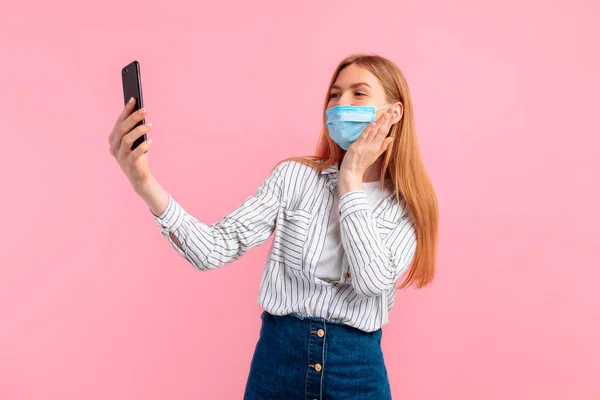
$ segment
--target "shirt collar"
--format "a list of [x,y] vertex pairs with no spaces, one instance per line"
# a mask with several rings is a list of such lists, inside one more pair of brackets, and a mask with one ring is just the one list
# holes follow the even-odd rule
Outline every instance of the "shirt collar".
[[321,173],[326,179],[326,185],[329,190],[334,190],[337,185],[338,181],[338,178],[339,166],[337,162],[329,167],[321,171]]
[[339,169],[338,164],[333,164],[333,165],[321,171],[321,174],[327,175],[329,174],[333,174],[337,173]]
[[[321,174],[326,176],[327,178],[327,187],[331,190],[337,186],[338,180],[339,165],[340,164],[336,163],[331,166],[321,171]],[[395,198],[397,192],[394,188],[393,191],[391,198]]]

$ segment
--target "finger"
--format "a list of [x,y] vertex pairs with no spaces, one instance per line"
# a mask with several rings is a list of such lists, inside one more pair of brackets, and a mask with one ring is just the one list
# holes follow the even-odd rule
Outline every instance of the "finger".
[[378,134],[382,136],[381,139],[382,140],[387,136],[393,123],[394,115],[396,115],[392,112],[390,112],[386,114],[386,120],[379,133]]
[[142,143],[134,150],[128,155],[129,160],[127,161],[131,164],[135,163],[139,158],[149,151],[149,149],[152,147],[153,141],[151,138]]
[[139,122],[145,118],[147,111],[143,108],[132,114],[123,121],[119,122],[113,130],[110,140],[112,148],[118,151],[123,137],[129,133],[133,128]]
[[148,133],[152,128],[152,122],[147,123],[139,126],[134,129],[123,137],[120,143],[119,154],[125,157],[131,152],[131,147],[134,141],[135,141],[144,134]]
[[115,137],[118,132],[117,131],[121,122],[125,120],[131,113],[134,108],[136,102],[135,98],[131,97],[125,105],[123,109],[117,118],[108,139],[112,149]]
[[381,124],[385,121],[384,116],[384,114],[383,114],[373,122],[368,125],[363,131],[361,135],[365,139],[372,139],[373,135],[374,135],[378,132],[377,131]]
[[119,127],[118,131],[122,136],[127,134],[141,121],[146,117],[147,111],[145,107],[130,114],[125,120],[121,121]]
[[384,153],[388,148],[392,142],[393,140],[393,138],[389,137],[383,140],[379,153],[380,154]]
[[371,140],[376,141],[380,141],[387,136],[387,132],[389,131],[391,124],[391,115],[388,111],[382,115],[380,119],[382,121],[378,125],[374,131],[371,136]]
[[117,123],[118,123],[126,119],[132,112],[134,108],[136,103],[136,99],[132,97],[131,97],[125,105],[122,111],[117,119]]
[[374,126],[372,131],[371,132],[371,139],[376,136],[379,131],[379,130],[384,123],[385,125],[386,120],[385,116],[387,115],[384,113],[380,115],[375,122],[375,126]]
[[376,124],[375,122],[371,122],[365,127],[358,137],[355,142],[359,142],[359,143],[365,140],[366,137],[370,135],[371,131],[375,128]]

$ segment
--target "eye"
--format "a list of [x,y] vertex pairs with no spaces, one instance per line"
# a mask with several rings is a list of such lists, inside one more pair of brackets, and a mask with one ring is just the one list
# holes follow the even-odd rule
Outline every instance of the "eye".
[[338,94],[336,93],[331,93],[330,96],[331,99],[336,98],[337,98]]
[[356,94],[354,95],[359,96],[366,96],[366,94],[361,92],[356,92]]

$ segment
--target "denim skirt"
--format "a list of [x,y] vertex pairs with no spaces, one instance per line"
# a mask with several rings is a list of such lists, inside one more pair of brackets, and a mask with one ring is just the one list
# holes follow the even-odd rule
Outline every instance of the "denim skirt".
[[382,331],[365,332],[346,325],[312,317],[303,317],[295,315],[275,316],[265,311],[261,314],[262,323],[259,339],[252,359],[244,396],[244,400],[284,400],[343,399],[378,400],[391,399],[390,387],[381,347]]

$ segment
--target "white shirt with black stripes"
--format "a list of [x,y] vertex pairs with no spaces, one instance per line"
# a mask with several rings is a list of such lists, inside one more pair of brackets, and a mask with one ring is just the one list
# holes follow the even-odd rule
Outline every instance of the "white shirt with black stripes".
[[[163,234],[179,254],[200,270],[212,270],[237,260],[249,249],[263,243],[274,233],[273,241],[263,270],[257,303],[265,310],[274,315],[295,314],[308,317],[312,316],[343,323],[367,332],[375,331],[388,323],[388,317],[394,305],[397,281],[411,264],[416,248],[416,237],[413,216],[403,198],[390,189],[381,190],[380,182],[363,184],[366,190],[354,190],[341,197],[337,196],[338,166],[334,165],[321,172],[295,161],[285,161],[277,166],[252,196],[247,198],[240,206],[213,224],[204,224],[191,215],[170,195],[167,210],[155,218]],[[178,238],[182,248],[176,245],[169,234]]]

